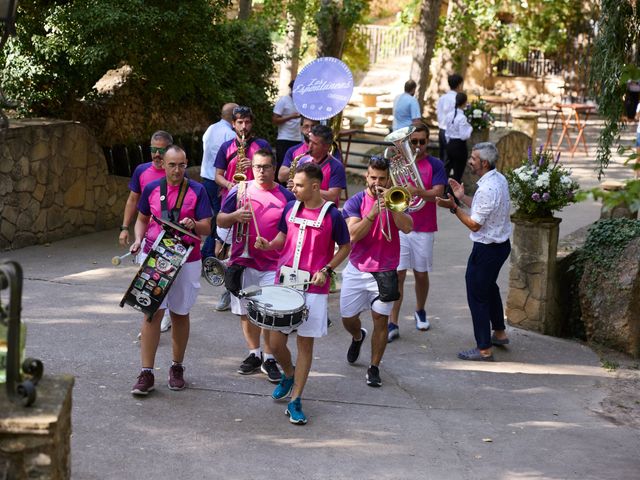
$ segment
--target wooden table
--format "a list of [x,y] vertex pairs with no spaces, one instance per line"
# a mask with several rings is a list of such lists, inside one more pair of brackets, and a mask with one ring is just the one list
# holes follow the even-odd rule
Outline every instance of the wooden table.
[[560,108],[554,105],[542,105],[540,106],[534,106],[522,107],[527,111],[542,113],[543,112],[547,127],[547,133],[545,142],[542,150],[546,150],[553,146],[553,133],[557,125],[560,112]]
[[[584,135],[584,130],[589,116],[595,109],[594,105],[585,104],[570,103],[566,104],[556,104],[555,106],[559,109],[559,113],[563,128],[556,149],[560,149],[563,140],[566,138],[571,156],[573,157],[581,141],[582,141],[584,149],[586,155],[588,155],[588,149]],[[571,141],[570,133],[573,129],[578,133],[574,142]]]
[[504,119],[506,124],[508,125],[510,120],[510,116],[511,106],[513,104],[513,100],[497,96],[482,96],[481,99],[483,99],[486,103],[500,106],[504,108]]

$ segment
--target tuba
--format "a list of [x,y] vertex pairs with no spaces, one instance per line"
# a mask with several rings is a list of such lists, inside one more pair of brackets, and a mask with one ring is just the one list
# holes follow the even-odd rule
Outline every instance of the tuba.
[[[416,127],[410,126],[395,131],[387,135],[384,140],[393,143],[394,147],[388,147],[384,153],[385,158],[389,159],[389,172],[393,185],[406,188],[409,184],[421,189],[425,188],[415,163],[416,155],[411,146],[409,139]],[[413,212],[417,211],[424,207],[425,203],[424,199],[416,196],[410,198],[408,206],[408,211]]]

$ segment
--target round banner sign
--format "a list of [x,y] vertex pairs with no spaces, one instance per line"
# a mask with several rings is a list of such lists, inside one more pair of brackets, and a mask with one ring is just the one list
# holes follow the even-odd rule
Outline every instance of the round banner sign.
[[336,115],[345,108],[353,91],[353,76],[347,65],[339,59],[332,57],[321,57],[308,64],[300,71],[295,80],[292,92],[293,101],[299,113],[303,116],[313,120],[326,120]]

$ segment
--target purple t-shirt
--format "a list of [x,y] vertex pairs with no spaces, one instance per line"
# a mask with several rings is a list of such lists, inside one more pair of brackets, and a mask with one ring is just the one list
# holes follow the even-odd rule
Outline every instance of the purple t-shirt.
[[[333,205],[328,209],[319,228],[306,227],[304,235],[305,235],[299,262],[299,269],[310,272],[311,276],[328,264],[334,256],[334,244],[343,245],[349,243],[350,237],[346,223],[337,207]],[[295,249],[300,225],[289,221],[290,212],[296,201],[291,201],[286,205],[281,217],[278,229],[287,235],[278,264],[278,270],[283,266],[293,267]],[[301,205],[297,212],[296,218],[300,218],[312,220],[317,220],[322,208],[309,209]],[[321,287],[310,285],[307,291],[311,293],[328,294],[331,282],[327,280],[326,284]],[[279,271],[275,277],[279,279]]]
[[165,177],[165,171],[163,168],[157,169],[152,162],[148,162],[139,165],[136,167],[128,185],[130,191],[140,194],[148,184],[158,179]]
[[[308,152],[309,146],[305,142],[301,142],[301,143],[289,148],[286,152],[281,166],[290,167],[294,158],[300,155]],[[336,160],[342,162],[342,157],[340,151],[336,150],[332,154]]]
[[[178,217],[178,221],[188,217],[196,220],[200,220],[212,217],[211,205],[207,195],[206,191],[202,185],[192,180],[188,180],[188,188]],[[162,215],[162,209],[160,197],[160,181],[156,180],[146,186],[141,195],[138,205],[138,210],[144,215],[150,216],[152,214],[160,218]],[[162,230],[162,227],[151,218],[145,236],[146,241],[144,251],[146,253],[150,252],[151,247]],[[177,186],[167,185],[167,205],[170,210],[174,206],[181,186]],[[194,247],[187,261],[190,262],[200,260],[201,257],[199,243]]]
[[[251,202],[259,228],[260,236],[269,241],[273,240],[279,232],[278,226],[285,206],[288,202],[295,199],[294,195],[284,187],[278,184],[269,190],[265,190],[253,180],[246,183],[246,193]],[[274,250],[264,251],[255,248],[256,232],[254,222],[252,221],[246,224],[249,237],[248,248],[249,258],[241,257],[245,247],[245,242],[239,242],[235,241],[236,236],[234,231],[232,246],[231,259],[233,264],[240,264],[261,271],[276,271],[281,251]],[[237,208],[237,185],[231,189],[224,202],[221,211],[228,214],[234,212]]]
[[[384,209],[375,219],[369,232],[361,239],[353,244],[349,259],[350,263],[362,272],[376,272],[396,270],[399,264],[400,250],[399,232],[390,212],[389,217],[391,241],[387,241],[382,232],[382,221],[384,221],[385,232],[387,228],[386,217]],[[343,207],[343,215],[345,219],[352,217],[361,219],[370,212],[377,200],[364,190],[349,198]]]
[[[436,185],[447,185],[447,178],[442,161],[437,158],[428,155],[416,161],[416,164],[425,189],[428,190],[432,188]],[[436,204],[433,202],[425,202],[424,207],[418,211],[409,213],[413,220],[413,231],[420,232],[433,232],[437,231],[437,221]]]

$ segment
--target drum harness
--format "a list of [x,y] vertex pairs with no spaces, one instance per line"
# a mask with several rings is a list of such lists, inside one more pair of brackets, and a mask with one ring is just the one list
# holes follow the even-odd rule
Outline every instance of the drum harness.
[[[328,210],[334,203],[330,201],[326,201],[323,205],[319,214],[316,220],[295,217],[301,205],[301,201],[296,201],[291,210],[288,220],[291,223],[299,225],[299,227],[294,255],[293,265],[290,267],[289,276],[292,281],[295,281],[300,273],[304,272],[310,279],[311,275],[310,273],[299,269],[299,264],[305,237],[305,231],[307,227],[316,228],[320,228],[323,220]],[[285,268],[289,271],[289,268],[282,266],[281,271]]]
[[188,180],[184,178],[180,187],[180,190],[174,206],[171,210],[168,209],[167,200],[167,182],[166,177],[160,180],[160,190],[161,196],[160,196],[162,216],[163,219],[174,223],[178,223],[179,216],[188,188]]

